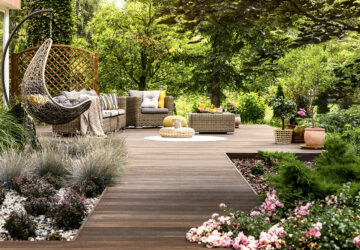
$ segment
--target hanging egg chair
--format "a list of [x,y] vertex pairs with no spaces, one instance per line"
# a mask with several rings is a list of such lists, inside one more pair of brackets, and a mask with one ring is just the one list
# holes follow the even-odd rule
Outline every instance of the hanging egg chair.
[[[86,100],[72,107],[66,107],[56,102],[49,93],[46,86],[45,71],[47,61],[51,48],[53,42],[51,38],[48,38],[39,48],[27,68],[22,83],[22,96],[31,114],[36,118],[43,122],[54,125],[65,124],[73,120],[79,116],[89,108],[91,104],[91,100]],[[2,72],[4,72],[4,59],[11,39],[21,24],[31,16],[45,12],[52,12],[52,10],[42,10],[32,13],[21,22],[20,22],[11,35],[8,41],[4,51],[2,68]],[[4,79],[2,79],[5,99],[9,106],[5,89]],[[50,25],[52,22],[52,14],[51,19]]]

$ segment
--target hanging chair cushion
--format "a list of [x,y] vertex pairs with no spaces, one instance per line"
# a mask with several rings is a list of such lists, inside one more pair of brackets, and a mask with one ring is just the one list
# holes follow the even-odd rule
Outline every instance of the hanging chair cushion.
[[71,102],[65,95],[59,95],[61,96],[54,97],[53,100],[57,103],[62,105],[66,107],[72,107],[77,105],[89,99],[89,97],[83,95]]

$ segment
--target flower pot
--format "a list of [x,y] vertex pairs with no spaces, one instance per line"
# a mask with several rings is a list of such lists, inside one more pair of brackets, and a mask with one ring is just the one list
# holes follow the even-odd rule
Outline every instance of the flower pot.
[[235,117],[235,128],[239,128],[239,126],[241,122],[241,118],[239,114],[236,114]]
[[309,147],[323,147],[325,138],[325,129],[321,128],[306,128],[305,131],[304,137],[306,146]]
[[274,130],[275,142],[275,144],[291,144],[292,140],[293,132],[293,130],[286,129],[284,130]]
[[[305,128],[299,126],[299,127],[295,128],[298,125],[291,124],[289,124],[285,127],[288,129],[293,130],[293,134],[292,143],[302,143],[304,142],[304,138]],[[296,130],[294,129],[296,128]]]

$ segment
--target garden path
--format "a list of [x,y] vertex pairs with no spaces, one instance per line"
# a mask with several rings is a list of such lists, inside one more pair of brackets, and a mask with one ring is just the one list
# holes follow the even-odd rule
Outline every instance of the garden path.
[[[129,153],[128,163],[125,167],[121,183],[113,187],[108,188],[94,212],[85,225],[77,240],[72,242],[6,242],[0,243],[0,248],[33,248],[54,249],[64,248],[79,249],[83,248],[122,249],[197,249],[202,248],[196,244],[188,243],[185,239],[185,234],[190,227],[197,226],[210,217],[213,212],[218,212],[219,203],[224,202],[230,207],[247,211],[259,203],[254,193],[229,160],[225,153],[256,152],[257,150],[305,152],[299,148],[299,144],[283,145],[275,145],[271,127],[264,125],[243,125],[232,135],[214,135],[228,137],[227,141],[209,142],[167,142],[145,141],[144,137],[158,135],[158,129],[127,129],[125,132]],[[40,134],[47,135],[49,131],[48,127],[38,128]]]

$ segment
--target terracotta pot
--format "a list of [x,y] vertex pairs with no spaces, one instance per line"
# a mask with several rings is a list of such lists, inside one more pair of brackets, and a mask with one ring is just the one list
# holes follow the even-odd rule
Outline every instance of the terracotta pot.
[[295,128],[298,125],[292,124],[288,124],[287,126],[286,124],[286,128],[294,131],[293,134],[292,143],[302,143],[304,142],[304,138],[305,128],[301,127],[297,127],[296,131]]
[[311,147],[323,147],[325,138],[325,129],[321,128],[306,128],[305,131],[304,137],[306,146]]
[[241,122],[241,118],[239,114],[235,115],[235,128],[239,128],[239,126]]

